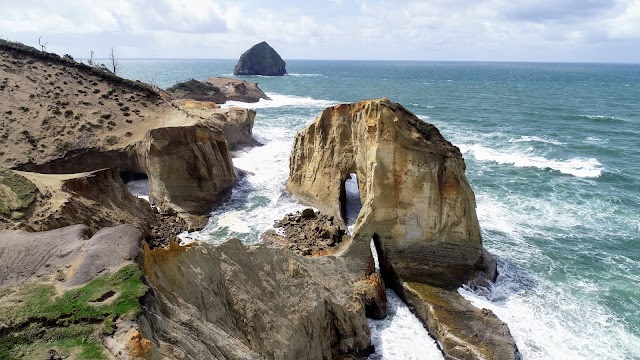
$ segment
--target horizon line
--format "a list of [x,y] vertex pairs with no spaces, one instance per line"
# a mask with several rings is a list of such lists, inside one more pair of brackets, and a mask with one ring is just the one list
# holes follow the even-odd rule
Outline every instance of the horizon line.
[[[364,62],[415,62],[448,63],[519,63],[542,64],[601,64],[624,65],[640,65],[640,62],[608,61],[579,61],[535,60],[427,60],[405,59],[307,59],[301,58],[299,59],[284,59],[285,61],[332,61],[355,62],[361,61]],[[160,57],[156,58],[136,57],[127,58],[123,57],[121,58],[117,58],[117,60],[214,60],[237,61],[237,59],[233,58],[174,58],[170,57],[164,58]],[[110,60],[107,58],[94,58],[94,60]],[[90,58],[82,57],[78,57],[77,60],[85,60]]]

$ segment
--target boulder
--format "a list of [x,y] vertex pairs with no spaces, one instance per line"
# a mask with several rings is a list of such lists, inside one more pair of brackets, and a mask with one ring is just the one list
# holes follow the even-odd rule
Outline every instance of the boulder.
[[286,74],[286,64],[279,55],[270,45],[263,41],[260,43],[255,45],[241,55],[239,60],[234,69],[234,75],[253,75],[276,76],[281,76]]
[[263,246],[247,247],[235,238],[217,246],[201,243],[185,247],[172,243],[165,249],[145,250],[144,269],[151,290],[140,318],[142,335],[152,340],[152,358],[185,359],[326,359],[365,355],[371,351],[370,333],[362,300],[354,291],[360,279],[348,269],[343,258],[327,257],[311,259]]

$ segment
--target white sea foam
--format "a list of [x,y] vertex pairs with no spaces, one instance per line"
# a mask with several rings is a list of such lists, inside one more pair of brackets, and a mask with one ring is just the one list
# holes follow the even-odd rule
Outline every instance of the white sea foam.
[[[590,281],[589,269],[582,269],[578,275],[575,269],[566,267],[567,258],[557,259],[555,251],[550,251],[544,244],[554,248],[563,245],[561,241],[571,241],[571,236],[558,234],[573,234],[576,228],[590,228],[604,236],[633,236],[633,229],[614,225],[620,216],[615,207],[605,199],[592,199],[586,204],[579,197],[556,196],[534,197],[519,192],[494,194],[479,191],[476,196],[478,216],[486,245],[492,253],[498,256],[500,275],[495,285],[488,291],[472,292],[464,287],[458,291],[477,307],[490,309],[501,319],[506,322],[525,359],[630,359],[640,358],[639,337],[627,328],[627,324],[602,303],[602,297],[609,289],[601,282]],[[602,259],[607,266],[616,270],[617,277],[626,277],[629,284],[640,281],[637,275],[638,262],[628,257],[617,255]],[[527,268],[544,269],[539,272],[526,272]],[[605,254],[598,252],[593,255],[594,261]],[[575,251],[584,252],[585,248],[581,245]]]
[[390,360],[395,359],[419,360],[444,359],[435,342],[429,335],[427,331],[422,324],[411,312],[407,305],[391,290],[386,290],[388,314],[386,319],[376,320],[369,319],[369,324],[371,331],[372,342],[375,348],[375,353],[368,358],[371,360],[376,359],[386,359]]
[[534,136],[522,136],[516,139],[511,139],[508,141],[512,143],[529,142],[538,142],[551,144],[556,145],[565,145],[565,143],[552,139],[546,137]]
[[478,144],[460,145],[461,151],[466,155],[471,155],[480,161],[491,161],[503,164],[509,164],[518,167],[530,167],[542,169],[550,169],[558,171],[562,173],[584,178],[596,178],[601,176],[603,168],[601,163],[595,158],[590,158],[576,157],[565,160],[548,159],[544,157],[535,155],[530,151],[525,151],[513,149],[503,151],[494,149]]
[[290,73],[286,75],[288,76],[297,77],[327,77],[327,76],[323,74],[311,73]]
[[149,179],[140,179],[138,180],[134,180],[130,181],[125,184],[131,194],[135,196],[143,199],[149,201]]
[[310,97],[305,97],[289,95],[285,95],[274,93],[267,93],[271,100],[260,99],[258,103],[248,103],[236,101],[229,101],[221,107],[232,107],[232,106],[248,108],[252,109],[267,108],[292,107],[310,107],[325,108],[337,104],[335,101],[314,99]]
[[613,116],[600,115],[582,114],[581,115],[577,115],[578,117],[592,120],[601,121],[625,121],[621,119]]
[[[583,299],[579,301],[570,293],[541,279],[526,293],[514,293],[511,289],[515,285],[509,284],[510,278],[500,278],[491,292],[504,293],[492,301],[481,294],[475,293],[466,288],[459,288],[459,293],[477,307],[490,309],[502,320],[507,323],[524,359],[627,359],[640,357],[640,349],[636,345],[640,342],[640,338],[627,331],[622,323],[605,309],[594,301]],[[605,342],[599,340],[606,336],[609,339]],[[598,345],[594,346],[596,340]]]
[[606,144],[610,141],[608,139],[604,139],[599,137],[594,136],[590,136],[586,138],[584,142],[587,144],[596,145],[601,145]]
[[[387,302],[387,318],[379,320],[368,319],[371,332],[371,339],[375,349],[375,353],[369,356],[369,360],[394,359],[439,360],[443,357],[435,342],[430,336],[420,321],[410,310],[397,294],[388,288],[386,292]],[[375,271],[380,272],[379,263],[376,249],[372,239],[370,247],[375,264]]]

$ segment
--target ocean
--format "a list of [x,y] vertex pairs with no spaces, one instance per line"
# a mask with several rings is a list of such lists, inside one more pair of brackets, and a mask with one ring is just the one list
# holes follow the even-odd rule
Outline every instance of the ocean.
[[[234,166],[253,173],[238,184],[228,202],[214,211],[208,227],[191,236],[217,244],[234,235],[249,244],[259,242],[259,234],[287,213],[304,207],[284,192],[289,157],[295,133],[309,124],[325,107],[340,103],[385,97],[401,104],[427,122],[435,124],[446,138],[461,149],[467,165],[466,175],[477,199],[477,210],[485,246],[497,259],[500,276],[492,289],[475,293],[461,287],[460,292],[477,306],[489,308],[508,324],[524,359],[640,359],[640,65],[604,64],[360,61],[287,61],[288,76],[280,77],[241,77],[256,83],[274,100],[254,104],[234,103],[257,111],[253,135],[264,145],[234,153]],[[433,341],[394,293],[390,292],[390,318],[370,322],[376,351],[372,359],[442,359]],[[164,88],[191,78],[202,80],[210,76],[231,76],[235,60],[121,60],[121,76],[153,83]]]

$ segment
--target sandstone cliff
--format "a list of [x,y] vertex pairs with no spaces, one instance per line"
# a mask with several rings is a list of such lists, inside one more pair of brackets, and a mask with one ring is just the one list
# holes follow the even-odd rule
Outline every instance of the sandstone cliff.
[[133,224],[148,234],[151,226],[157,225],[156,217],[148,203],[131,195],[120,178],[117,171],[110,169],[102,169],[97,171],[75,174],[58,175],[8,171],[22,177],[23,181],[33,184],[33,200],[32,205],[22,211],[21,216],[0,216],[0,228],[11,229],[22,229],[30,231],[45,231],[77,224],[85,224],[93,234],[104,227],[125,223]]
[[[233,180],[231,160],[228,155],[229,147],[219,129],[228,134],[233,146],[256,144],[251,135],[255,112],[238,108],[201,110],[193,107],[183,108],[179,102],[168,101],[150,86],[121,78],[93,67],[18,44],[0,41],[0,97],[0,106],[4,110],[0,116],[0,163],[10,168],[31,172],[64,174],[81,173],[106,168],[118,168],[121,172],[145,173],[156,186],[150,196],[165,211],[174,206],[173,211],[181,213],[193,211],[198,214],[208,212],[224,196]],[[197,169],[201,172],[182,171],[180,179],[171,175],[172,168],[158,165],[158,156],[149,156],[150,142],[159,135],[158,128],[172,128],[166,131],[182,134],[181,160],[177,164],[186,169]],[[210,171],[209,177],[224,173],[224,178],[218,179],[220,194],[214,194],[211,186],[203,183],[202,170]],[[184,185],[192,189],[207,188],[206,194],[213,197],[187,198],[179,191]],[[216,154],[203,152],[202,146],[204,138],[210,139],[210,149]],[[224,167],[224,172],[210,172]],[[186,136],[189,132],[198,136]],[[191,145],[184,141],[195,141]],[[171,196],[173,190],[179,192]]]
[[165,211],[175,210],[181,213],[204,215],[227,197],[235,181],[235,173],[224,135],[220,130],[202,125],[198,125],[190,127],[166,127],[149,130],[141,146],[144,157],[143,167],[150,176],[150,201]]
[[445,139],[434,125],[423,122],[403,107],[385,98],[327,108],[312,124],[297,134],[290,159],[290,172],[286,187],[289,191],[339,219],[343,219],[345,205],[345,181],[352,173],[357,175],[362,206],[349,241],[344,241],[337,255],[350,259],[362,274],[371,274],[371,255],[369,245],[373,239],[379,257],[382,276],[387,284],[415,309],[432,335],[442,344],[445,357],[453,359],[517,359],[519,354],[507,327],[494,314],[476,309],[454,290],[471,279],[480,283],[496,278],[496,265],[490,254],[483,249],[475,207],[475,197],[465,177],[465,164],[459,149]]
[[255,45],[240,56],[240,58],[234,69],[234,75],[254,75],[277,76],[281,76],[286,74],[286,64],[275,50],[264,41]]
[[364,355],[370,351],[370,335],[363,304],[353,289],[359,279],[346,268],[345,259],[327,257],[315,259],[304,258],[285,252],[260,246],[248,248],[235,238],[219,246],[200,244],[188,247],[180,247],[172,243],[169,248],[145,251],[144,268],[152,293],[147,299],[141,324],[143,334],[153,341],[152,358],[187,359],[324,359],[339,358],[349,355]]
[[[286,186],[290,191],[338,217],[342,217],[344,182],[351,172],[357,175],[362,207],[354,227],[352,244],[343,250],[351,256],[369,257],[369,242],[374,237],[387,271],[400,283],[404,281],[432,282],[437,285],[456,287],[476,276],[478,271],[485,270],[485,259],[475,207],[475,197],[464,175],[465,165],[459,150],[443,138],[435,126],[423,122],[400,105],[384,99],[345,104],[326,109],[311,125],[296,136],[290,162],[290,175]],[[495,269],[486,269],[492,278]]]

